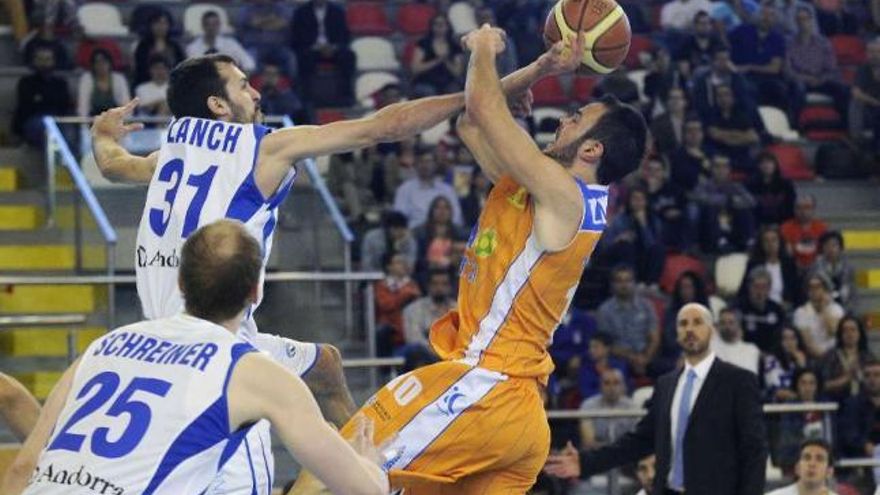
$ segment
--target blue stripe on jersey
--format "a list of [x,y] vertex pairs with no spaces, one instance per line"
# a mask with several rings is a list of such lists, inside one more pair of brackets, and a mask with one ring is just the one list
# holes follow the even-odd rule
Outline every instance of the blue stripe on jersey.
[[253,128],[256,144],[250,172],[234,194],[227,209],[225,217],[246,222],[267,202],[274,199],[275,194],[266,199],[256,186],[254,173],[261,140],[269,131],[267,127],[259,125],[254,125]]
[[226,399],[227,389],[233,371],[239,359],[245,354],[251,352],[259,352],[251,344],[245,343],[236,343],[231,348],[231,362],[225,378],[222,390],[223,390],[223,398]]
[[273,233],[277,223],[276,218],[277,213],[273,212],[269,219],[264,225],[262,235],[263,233],[262,241],[261,245],[262,249],[263,258],[266,259],[266,250],[267,242]]
[[266,449],[261,435],[258,437],[260,441],[261,449],[261,453],[263,457],[264,465],[266,469],[267,481],[268,482],[267,489],[267,495],[271,495],[273,484],[272,475],[269,469],[269,463],[266,454]]
[[606,225],[606,214],[608,191],[604,186],[590,187],[579,178],[575,178],[577,184],[584,200],[584,215],[582,224],[580,230],[599,232],[603,231]]
[[247,457],[252,478],[252,488],[251,495],[257,495],[257,484],[255,470],[253,463],[248,440],[245,437],[245,450],[247,454]]

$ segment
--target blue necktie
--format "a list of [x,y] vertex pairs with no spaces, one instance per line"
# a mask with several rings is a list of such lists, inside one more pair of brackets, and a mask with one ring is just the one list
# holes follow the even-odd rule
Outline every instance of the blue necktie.
[[690,369],[687,373],[687,377],[681,397],[678,414],[677,427],[674,447],[674,456],[672,468],[671,488],[680,491],[684,491],[684,470],[683,461],[684,439],[691,410],[690,406],[694,383],[697,376],[694,370]]

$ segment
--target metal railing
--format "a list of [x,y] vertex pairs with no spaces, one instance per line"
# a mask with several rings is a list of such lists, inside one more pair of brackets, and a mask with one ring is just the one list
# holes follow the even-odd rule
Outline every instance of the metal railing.
[[34,326],[35,327],[65,327],[67,331],[66,336],[68,364],[75,360],[77,351],[77,341],[76,337],[77,325],[84,325],[87,320],[87,316],[83,314],[58,314],[56,315],[12,315],[0,316],[0,331],[11,328],[26,327]]

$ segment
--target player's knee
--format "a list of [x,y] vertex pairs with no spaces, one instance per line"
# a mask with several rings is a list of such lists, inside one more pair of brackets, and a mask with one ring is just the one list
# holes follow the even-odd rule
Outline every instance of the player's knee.
[[317,360],[314,367],[304,378],[313,393],[322,395],[334,393],[340,387],[344,386],[344,378],[341,353],[335,346],[327,344],[321,344],[319,348]]

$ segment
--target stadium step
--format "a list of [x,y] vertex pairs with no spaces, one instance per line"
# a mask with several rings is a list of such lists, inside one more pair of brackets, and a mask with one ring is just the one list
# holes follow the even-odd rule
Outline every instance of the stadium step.
[[19,230],[36,229],[43,225],[45,220],[44,212],[41,207],[29,205],[2,205],[0,208],[0,230]]
[[842,234],[843,234],[845,246],[847,251],[860,250],[880,250],[880,230],[844,230]]
[[858,286],[862,288],[873,289],[880,289],[880,268],[859,271],[856,277]]
[[71,245],[1,245],[0,250],[0,270],[11,271],[58,270],[74,270],[76,260],[75,247]]
[[63,371],[38,371],[34,372],[18,374],[12,375],[20,382],[39,400],[45,400],[48,396],[54,386],[62,376]]
[[20,285],[0,287],[0,314],[41,314],[64,313],[90,313],[106,302],[106,288],[88,285]]
[[[46,328],[28,327],[5,329],[0,335],[0,353],[7,357],[66,357],[68,353],[68,330],[63,328]],[[106,333],[106,328],[90,326],[83,328],[74,329],[76,342],[76,354],[82,353],[90,343]]]
[[17,169],[12,167],[0,167],[0,192],[8,192],[17,191],[19,184],[19,173]]

